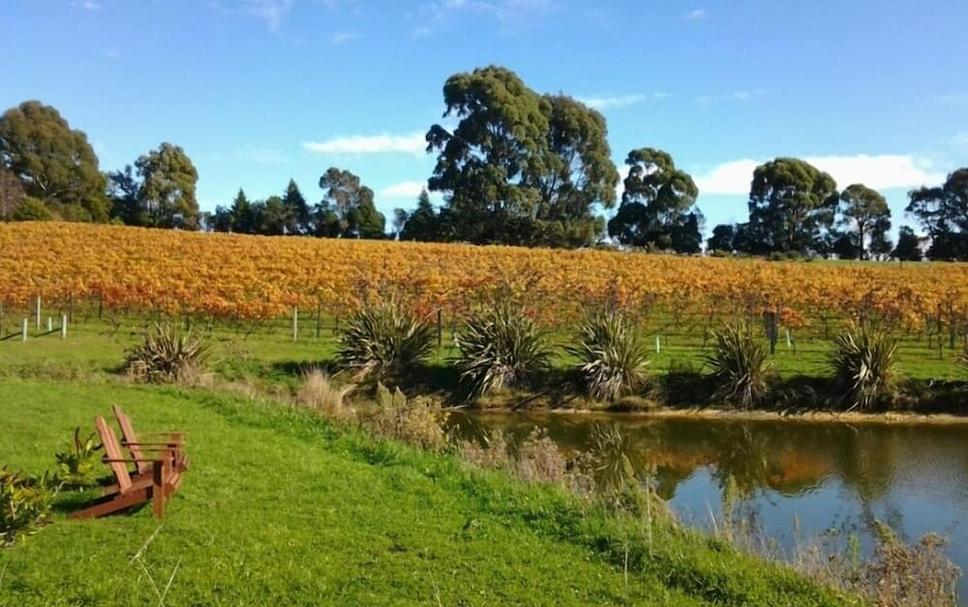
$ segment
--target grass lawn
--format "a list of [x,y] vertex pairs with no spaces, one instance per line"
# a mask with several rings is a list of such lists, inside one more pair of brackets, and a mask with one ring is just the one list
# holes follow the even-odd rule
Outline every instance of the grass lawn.
[[[0,550],[0,605],[133,605],[154,604],[181,605],[579,605],[602,604],[675,605],[838,605],[845,601],[789,572],[736,554],[721,543],[659,525],[651,555],[645,545],[640,525],[584,510],[577,500],[553,488],[526,487],[499,474],[472,471],[452,457],[432,455],[334,428],[309,413],[208,392],[133,386],[114,382],[86,383],[12,380],[0,381],[0,463],[37,473],[53,465],[53,453],[67,441],[74,426],[91,429],[93,415],[108,413],[112,403],[123,405],[140,429],[187,429],[192,467],[161,525],[150,516],[150,508],[94,521],[68,521],[65,512],[87,496],[60,494],[54,523],[17,546]],[[92,351],[92,358],[108,360],[106,352]],[[630,571],[627,577],[622,569],[627,555]]]

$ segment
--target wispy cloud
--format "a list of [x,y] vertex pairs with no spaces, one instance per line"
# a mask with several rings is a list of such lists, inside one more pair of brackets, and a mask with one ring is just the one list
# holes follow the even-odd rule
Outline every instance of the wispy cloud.
[[286,164],[290,161],[279,149],[270,147],[245,146],[234,153],[237,159],[261,165],[279,165]]
[[102,5],[97,2],[93,0],[76,0],[72,2],[71,1],[71,5],[78,8],[89,11],[97,11],[102,9]]
[[330,42],[334,45],[341,45],[353,40],[357,38],[357,34],[346,32],[339,32],[334,34],[330,38]]
[[729,93],[715,95],[700,95],[695,98],[697,104],[701,106],[707,106],[715,102],[732,101],[744,102],[768,94],[765,89],[758,88],[752,89],[737,90]]
[[579,97],[578,100],[592,108],[599,110],[616,109],[638,104],[648,101],[660,101],[669,97],[669,93],[659,92],[649,94],[631,94],[612,96]]
[[560,8],[557,0],[436,0],[422,6],[419,11],[425,21],[414,29],[414,36],[426,36],[439,29],[461,14],[469,14],[479,18],[489,18],[495,20],[505,29],[512,29],[526,22],[531,18],[556,12]]
[[426,182],[416,181],[404,181],[399,183],[393,184],[381,190],[381,194],[386,197],[393,198],[416,198],[426,187]]
[[683,16],[688,20],[700,20],[705,19],[709,16],[708,11],[702,7],[691,10]]
[[[841,188],[856,183],[861,183],[878,190],[897,188],[907,188],[942,182],[945,177],[944,173],[937,170],[930,160],[918,156],[893,154],[873,155],[860,154],[849,156],[806,156],[803,160],[830,174]],[[722,163],[696,179],[701,194],[744,195],[749,193],[753,173],[756,167],[766,161],[746,158]]]
[[302,144],[303,148],[314,153],[331,155],[346,154],[355,155],[397,153],[404,153],[416,155],[423,155],[427,145],[424,134],[419,132],[402,135],[385,134],[377,135],[357,135],[336,137],[320,141],[307,141]]
[[950,140],[950,144],[957,146],[968,146],[968,132],[961,132],[954,135]]
[[230,14],[239,14],[259,19],[265,22],[270,31],[277,32],[281,24],[292,8],[294,0],[235,0],[219,5],[223,11]]

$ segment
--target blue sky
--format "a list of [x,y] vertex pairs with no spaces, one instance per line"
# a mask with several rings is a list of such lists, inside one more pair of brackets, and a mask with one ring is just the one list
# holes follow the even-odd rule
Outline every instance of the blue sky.
[[779,155],[804,156],[834,176],[841,187],[860,180],[886,194],[898,219],[910,187],[940,183],[948,172],[968,162],[968,2],[957,0],[726,1],[402,0],[4,0],[0,6],[0,108],[35,98],[53,105],[94,143],[103,170],[117,169],[166,140],[185,147],[199,171],[198,197],[203,210],[229,203],[240,186],[258,199],[281,191],[292,176],[310,201],[319,199],[318,178],[330,165],[352,170],[376,191],[379,208],[410,207],[434,160],[423,152],[422,135],[443,111],[441,88],[448,75],[493,63],[513,68],[535,91],[568,93],[597,107],[607,116],[614,159],[620,164],[630,148],[663,147],[697,179],[708,232],[716,222],[746,220],[745,194],[754,164]]

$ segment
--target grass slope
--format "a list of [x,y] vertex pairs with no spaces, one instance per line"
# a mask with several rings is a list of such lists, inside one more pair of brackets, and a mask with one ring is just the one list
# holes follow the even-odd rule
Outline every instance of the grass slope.
[[[0,550],[0,605],[156,605],[170,581],[164,604],[301,605],[580,605],[603,604],[680,605],[839,605],[846,601],[788,572],[739,555],[722,545],[689,532],[659,529],[651,556],[640,541],[638,528],[596,512],[585,516],[575,499],[551,488],[524,487],[498,474],[471,471],[450,456],[436,456],[335,429],[310,414],[211,393],[119,385],[6,381],[0,384],[0,418],[6,421],[0,437],[0,462],[37,473],[48,467],[75,425],[90,429],[93,416],[121,403],[142,429],[188,429],[193,467],[162,525],[151,518],[149,509],[94,521],[69,521],[65,513],[80,497],[61,495],[56,522],[18,546]],[[627,558],[631,571],[626,580],[622,567]]]

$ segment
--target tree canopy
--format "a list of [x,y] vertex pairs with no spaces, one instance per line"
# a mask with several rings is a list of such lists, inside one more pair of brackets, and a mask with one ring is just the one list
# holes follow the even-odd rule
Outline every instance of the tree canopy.
[[583,245],[595,242],[604,223],[593,215],[594,205],[613,206],[618,175],[610,157],[605,119],[598,112],[564,95],[540,95],[526,86],[515,73],[503,67],[491,66],[451,76],[444,85],[445,116],[459,120],[451,132],[437,123],[427,132],[428,150],[437,153],[436,165],[428,183],[430,190],[444,193],[450,233],[441,237],[478,243]]
[[630,167],[628,176],[624,182],[625,189],[618,212],[608,223],[609,234],[620,242],[627,245],[685,252],[699,252],[701,243],[701,214],[693,208],[698,194],[698,188],[689,174],[677,168],[670,154],[656,148],[641,148],[630,152],[625,163]]
[[841,224],[852,235],[859,257],[866,259],[870,253],[881,254],[891,249],[885,235],[891,228],[891,213],[886,200],[880,193],[862,184],[851,184],[841,194]]
[[319,185],[324,191],[324,197],[317,205],[315,210],[317,235],[376,239],[385,237],[385,216],[375,208],[373,190],[362,184],[360,178],[349,171],[331,167],[320,177]]
[[57,110],[38,101],[27,101],[6,111],[0,118],[0,164],[19,179],[26,194],[47,204],[50,211],[65,218],[93,221],[107,221],[109,206],[105,193],[106,180],[98,168],[98,159],[84,132],[71,129],[68,123]]
[[[766,251],[788,252],[795,251],[804,254],[815,252],[825,232],[833,226],[838,199],[835,182],[831,176],[802,160],[794,158],[778,158],[759,166],[754,171],[749,200],[749,236],[760,242]],[[753,253],[761,251],[747,251]]]
[[910,202],[906,209],[907,213],[915,217],[930,237],[931,243],[928,254],[931,259],[960,260],[968,260],[968,167],[957,170],[950,174],[942,186],[934,187],[922,187],[909,193]]

